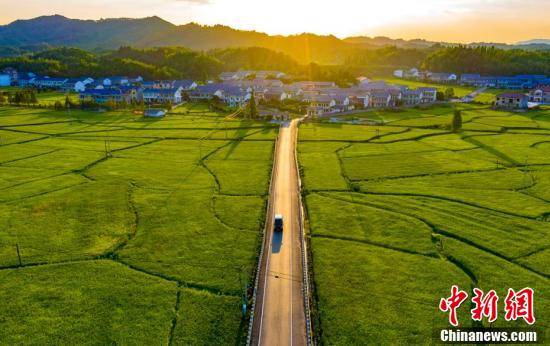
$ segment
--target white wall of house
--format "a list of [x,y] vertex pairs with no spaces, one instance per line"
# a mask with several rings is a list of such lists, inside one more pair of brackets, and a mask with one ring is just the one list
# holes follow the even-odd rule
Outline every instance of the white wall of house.
[[83,81],[79,81],[74,84],[74,91],[77,92],[82,92],[86,90],[86,86],[87,84]]
[[393,73],[394,76],[399,78],[403,78],[404,74],[404,71],[402,70],[395,70]]
[[11,84],[11,79],[10,75],[6,74],[2,74],[1,76],[0,74],[0,86],[10,86]]

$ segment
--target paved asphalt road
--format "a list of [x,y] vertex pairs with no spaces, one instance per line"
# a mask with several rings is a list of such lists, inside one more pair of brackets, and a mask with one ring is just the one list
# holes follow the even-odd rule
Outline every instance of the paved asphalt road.
[[[260,285],[258,291],[258,303],[256,307],[252,341],[252,345],[306,345],[306,327],[302,287],[302,270],[300,226],[298,172],[296,165],[295,155],[297,128],[297,120],[281,125],[276,152],[271,200],[272,206],[268,216],[269,225],[268,229],[265,258],[260,274]],[[275,214],[282,214],[284,218],[284,229],[282,233],[273,233],[273,219]]]

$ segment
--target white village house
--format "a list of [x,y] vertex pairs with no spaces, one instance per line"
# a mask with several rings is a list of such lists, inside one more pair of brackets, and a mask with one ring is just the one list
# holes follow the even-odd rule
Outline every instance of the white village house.
[[167,103],[169,102],[175,105],[182,103],[182,88],[174,88],[172,89],[147,89],[143,90],[143,99],[144,103],[149,104],[154,104]]

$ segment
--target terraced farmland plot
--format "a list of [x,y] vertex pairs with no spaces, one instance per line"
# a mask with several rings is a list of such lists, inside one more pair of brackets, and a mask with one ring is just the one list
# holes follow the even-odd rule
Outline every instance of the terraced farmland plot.
[[[448,296],[451,285],[458,285],[472,296],[472,286],[486,290],[495,289],[503,302],[508,288],[520,289],[528,286],[535,289],[535,309],[538,325],[548,338],[550,255],[550,159],[547,114],[521,114],[469,108],[465,113],[465,131],[455,134],[430,126],[448,124],[451,108],[446,113],[418,118],[419,122],[407,115],[404,121],[395,121],[382,130],[385,135],[377,138],[370,135],[377,127],[349,125],[328,131],[325,124],[308,123],[300,138],[298,151],[304,190],[316,293],[317,330],[324,344],[430,344],[434,333],[448,324],[447,315],[438,310],[438,300]],[[473,326],[468,306],[459,310],[461,327]],[[504,322],[503,305],[499,305],[499,319],[494,325],[526,327],[525,322]]]
[[79,111],[63,112],[18,108],[0,108],[0,275],[1,299],[11,301],[0,308],[0,338],[10,343],[80,344],[95,340],[108,344],[166,344],[240,344],[245,336],[240,297],[252,280],[265,213],[265,207],[277,128],[264,123],[228,119],[207,109],[182,106],[163,120],[145,119],[125,112],[91,113]]

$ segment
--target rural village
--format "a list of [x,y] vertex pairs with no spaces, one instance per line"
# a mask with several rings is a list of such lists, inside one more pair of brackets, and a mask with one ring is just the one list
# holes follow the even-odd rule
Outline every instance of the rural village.
[[[186,101],[218,101],[230,108],[241,108],[248,104],[253,94],[256,103],[264,101],[274,105],[288,102],[292,102],[304,105],[308,115],[314,117],[334,115],[370,109],[386,109],[433,104],[440,101],[450,101],[454,95],[446,95],[435,87],[423,87],[411,88],[405,85],[387,83],[385,80],[372,80],[366,77],[358,77],[356,85],[342,88],[330,81],[297,81],[286,84],[282,81],[290,77],[279,71],[241,71],[221,73],[217,81],[207,81],[204,85],[192,80],[173,80],[147,81],[140,77],[131,78],[123,76],[99,78],[68,78],[37,76],[31,72],[23,72],[10,68],[5,68],[0,75],[0,86],[18,86],[22,88],[33,88],[41,90],[55,90],[71,93],[78,93],[81,102],[98,105],[109,103],[120,104],[142,104],[150,106],[176,106]],[[451,89],[454,85],[471,86],[484,90],[488,88],[505,89],[510,90],[496,95],[493,104],[496,108],[513,109],[526,109],[532,106],[550,103],[550,77],[543,75],[521,75],[510,77],[488,77],[477,74],[464,74],[459,77],[451,73],[431,73],[413,68],[409,70],[395,70],[394,77],[405,80],[422,81],[444,85]],[[275,119],[289,118],[287,113],[270,108],[260,113]],[[166,114],[155,107],[152,111],[145,112],[149,116],[161,116]],[[465,102],[472,102],[474,97],[467,94],[458,101]]]

